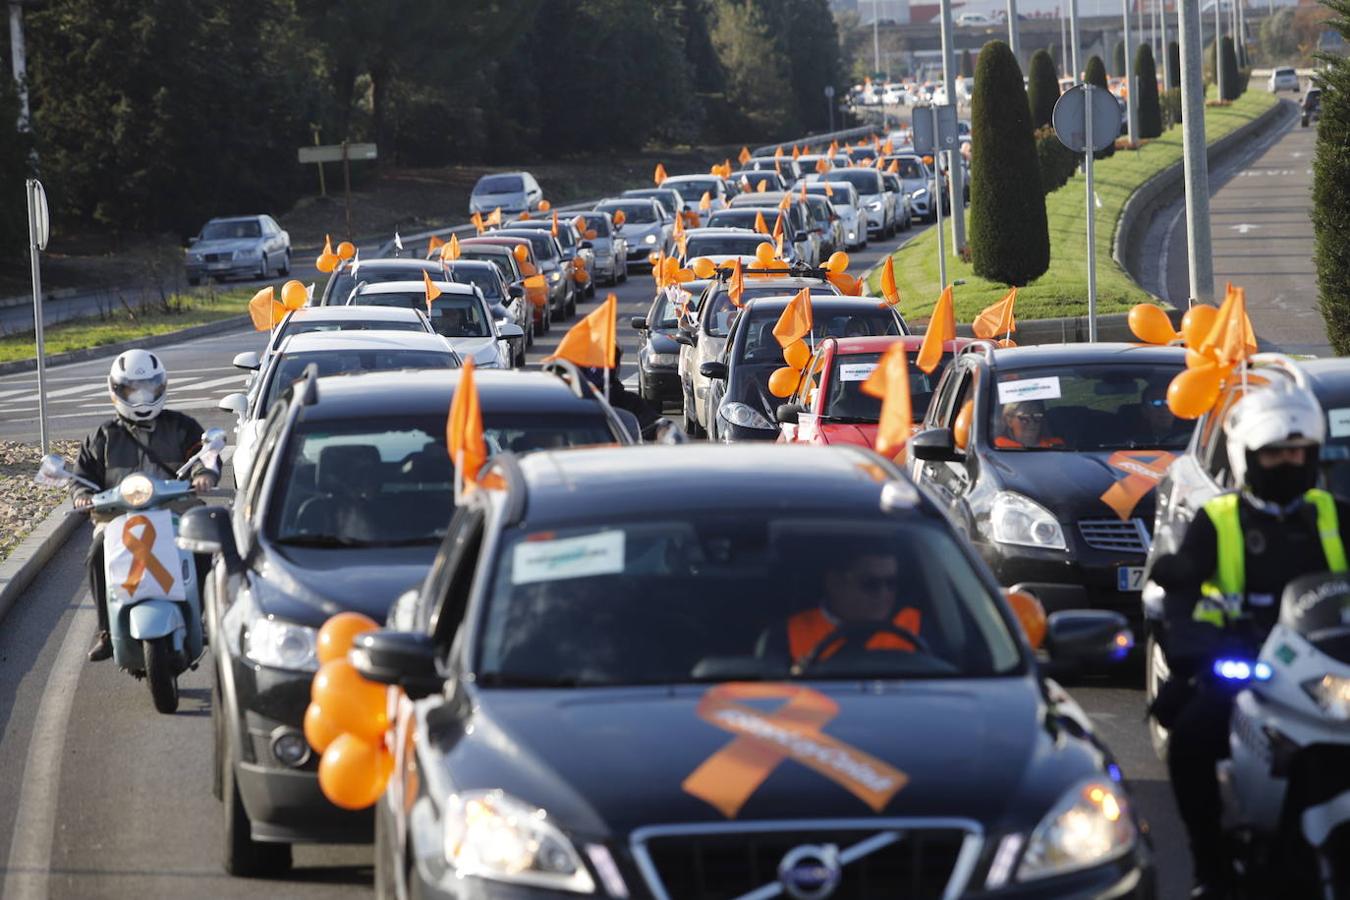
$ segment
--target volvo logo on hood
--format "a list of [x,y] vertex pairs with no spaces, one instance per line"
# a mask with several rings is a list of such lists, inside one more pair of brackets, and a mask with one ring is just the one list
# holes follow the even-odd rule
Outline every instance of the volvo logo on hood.
[[832,844],[820,845],[804,845],[794,848],[785,855],[778,867],[778,878],[786,894],[795,900],[824,900],[832,895],[839,882],[841,875],[838,847]]

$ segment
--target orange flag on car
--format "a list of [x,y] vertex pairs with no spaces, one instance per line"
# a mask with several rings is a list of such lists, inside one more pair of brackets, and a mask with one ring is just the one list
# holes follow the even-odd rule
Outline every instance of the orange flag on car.
[[829,182],[825,182],[825,195],[831,198],[835,195],[832,187]]
[[877,366],[861,386],[862,393],[882,399],[875,450],[884,456],[901,461],[913,426],[913,420],[907,357],[903,342],[896,341],[883,355]]
[[428,241],[428,246],[426,255],[429,257],[436,251],[444,246],[445,241],[436,235],[431,235]]
[[825,158],[820,158],[815,165],[815,171],[822,174],[828,172],[831,167],[830,162]]
[[1008,335],[1016,330],[1014,307],[1018,289],[1014,285],[1001,300],[989,306],[976,316],[971,327],[976,337],[990,339]]
[[783,216],[780,212],[776,219],[775,225],[772,232],[772,236],[779,242],[780,246],[784,236]]
[[712,207],[712,200],[709,192],[705,191],[700,199],[698,206],[701,211],[710,211]]
[[1220,365],[1224,367],[1232,366],[1245,359],[1257,350],[1257,344],[1252,326],[1245,307],[1245,289],[1233,287],[1230,283],[1224,300],[1209,332],[1198,349],[1201,354],[1208,355],[1212,352]]
[[556,238],[559,234],[559,219],[556,210],[552,212],[551,233]]
[[898,306],[901,299],[895,277],[893,257],[888,256],[884,264],[881,279],[881,292],[887,306]]
[[447,449],[458,476],[466,487],[477,484],[480,473],[487,460],[487,448],[484,436],[481,408],[474,377],[475,366],[473,358],[469,355],[465,360],[450,407],[447,423]]
[[813,328],[813,312],[809,288],[804,287],[790,300],[773,329],[773,333],[779,344],[785,348],[808,335]]
[[832,140],[827,151],[827,156],[832,157],[838,153],[839,147],[837,140]]
[[754,223],[754,230],[760,234],[770,234],[769,229],[761,211],[757,211]]
[[443,261],[452,261],[460,259],[461,255],[461,248],[457,236],[452,234],[450,240],[444,244],[441,249],[441,257]]
[[502,215],[500,207],[496,207],[488,216],[484,221],[487,226],[498,227],[502,224]]
[[767,180],[760,180],[756,187],[756,192],[762,193],[767,191]]
[[657,163],[653,176],[655,184],[660,185],[668,178],[666,171],[662,163]]
[[442,295],[442,291],[433,284],[427,272],[423,271],[423,275],[425,298],[428,312],[430,312],[433,301],[437,298]]
[[251,299],[247,305],[252,323],[257,331],[269,330],[286,315],[286,308],[275,299],[275,290],[271,285],[258,291]]
[[784,155],[784,151],[781,145],[775,149],[774,156],[775,160],[780,160]]
[[944,343],[954,340],[956,336],[956,326],[952,288],[949,284],[942,292],[936,304],[916,360],[916,365],[927,374],[932,374],[940,363]]
[[791,207],[792,202],[790,194],[785,194],[783,198],[780,201],[778,205],[779,210],[786,211]]
[[739,257],[735,257],[732,264],[732,273],[728,281],[727,293],[733,304],[738,307],[742,306],[745,287],[744,282],[744,268]]
[[898,160],[892,160],[886,170],[890,174],[899,174]]
[[892,140],[888,138],[882,145],[881,150],[884,155],[891,155],[894,151]]
[[480,213],[475,211],[471,217],[471,221],[475,228],[477,233],[481,235],[486,230],[486,226]]
[[565,359],[580,367],[613,369],[617,363],[616,353],[617,347],[616,329],[617,325],[617,295],[611,292],[604,302],[570,329],[559,344],[554,354],[544,360]]
[[743,165],[752,159],[752,155],[746,146],[743,146],[738,155],[738,161]]
[[794,144],[792,151],[792,158],[795,160],[799,159],[801,154],[798,146]]

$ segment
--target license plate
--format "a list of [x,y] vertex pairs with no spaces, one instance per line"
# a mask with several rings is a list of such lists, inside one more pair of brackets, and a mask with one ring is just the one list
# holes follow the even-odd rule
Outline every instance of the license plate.
[[1117,567],[1117,573],[1118,591],[1125,592],[1140,592],[1143,586],[1145,569],[1141,567]]

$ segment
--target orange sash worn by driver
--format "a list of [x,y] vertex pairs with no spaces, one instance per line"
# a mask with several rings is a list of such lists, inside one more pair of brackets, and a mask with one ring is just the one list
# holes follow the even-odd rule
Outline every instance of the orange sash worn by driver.
[[[800,662],[819,644],[838,629],[836,623],[820,606],[797,613],[789,619],[787,631],[790,655],[794,662]],[[897,650],[912,652],[914,648],[912,643],[893,633],[882,631],[869,638],[865,645],[868,650]],[[920,631],[921,615],[917,609],[906,607],[891,619],[891,624],[915,634]],[[824,661],[833,655],[843,643],[841,639],[824,648],[816,661]]]

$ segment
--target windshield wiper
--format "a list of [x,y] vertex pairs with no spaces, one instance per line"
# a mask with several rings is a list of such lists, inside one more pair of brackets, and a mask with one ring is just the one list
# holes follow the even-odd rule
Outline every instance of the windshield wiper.
[[529,675],[495,672],[479,674],[477,682],[480,686],[493,687],[552,688],[560,688],[602,684],[605,682],[587,681],[572,677],[534,676]]
[[276,539],[272,542],[278,545],[319,548],[334,548],[338,547],[347,548],[369,546],[366,542],[336,535],[316,535],[294,535]]
[[821,416],[820,419],[826,422],[840,424],[878,424],[878,420],[874,418],[854,416]]

